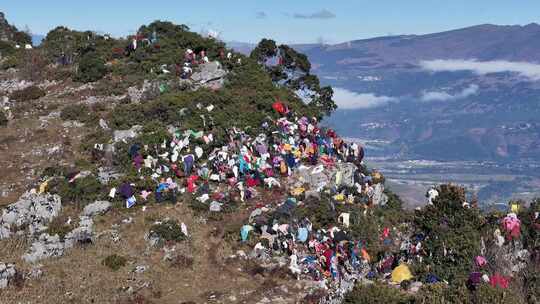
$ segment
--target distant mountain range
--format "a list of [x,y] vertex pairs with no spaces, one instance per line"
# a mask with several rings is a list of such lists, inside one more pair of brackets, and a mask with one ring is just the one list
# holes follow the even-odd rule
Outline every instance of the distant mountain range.
[[[341,108],[326,122],[348,137],[382,141],[389,143],[381,150],[382,154],[405,158],[419,158],[443,160],[494,160],[502,162],[525,158],[540,159],[540,38],[540,25],[534,24],[523,26],[502,26],[486,24],[434,34],[393,36],[351,41],[334,45],[306,44],[293,47],[307,54],[314,67],[314,71],[325,83],[333,86],[336,92],[335,97]],[[253,45],[236,43],[230,46],[247,53]]]

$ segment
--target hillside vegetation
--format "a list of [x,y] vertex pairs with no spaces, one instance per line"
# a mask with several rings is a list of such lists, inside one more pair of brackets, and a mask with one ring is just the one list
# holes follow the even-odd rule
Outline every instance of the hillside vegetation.
[[[42,303],[179,303],[474,303],[538,303],[540,296],[540,202],[511,202],[508,213],[481,213],[477,201],[456,185],[441,185],[431,192],[428,206],[410,211],[401,199],[384,187],[384,175],[363,165],[361,148],[345,143],[331,130],[319,128],[317,121],[336,110],[332,88],[321,86],[306,56],[285,45],[264,38],[248,57],[231,51],[220,40],[195,34],[187,27],[160,20],[140,27],[136,36],[118,39],[96,33],[75,31],[61,26],[48,33],[42,45],[32,49],[16,49],[17,40],[6,41],[7,50],[0,59],[2,106],[0,121],[0,143],[6,152],[0,159],[7,170],[2,178],[3,204],[18,202],[4,210],[0,223],[0,265],[13,263],[18,272],[8,277],[7,267],[0,268],[7,287],[1,294],[6,303],[34,301]],[[210,177],[213,163],[226,168],[228,161],[218,162],[220,152],[232,154],[232,164],[239,163],[240,173],[220,171],[225,176]],[[39,222],[25,218],[27,201],[55,207]],[[265,153],[257,150],[263,144],[282,153],[277,163],[265,168]],[[329,174],[327,182],[318,189],[309,178]],[[309,226],[310,238],[297,245],[301,229]],[[196,155],[193,170],[178,159]],[[20,222],[6,226],[14,209]],[[304,168],[322,168],[323,172],[301,173]],[[282,235],[272,226],[288,223]],[[315,141],[321,150],[307,152]],[[305,252],[305,259],[294,262],[300,251]],[[173,156],[178,145],[182,155]],[[40,251],[50,254],[41,260]],[[273,228],[278,242],[269,232]],[[33,191],[17,197],[32,187]]]

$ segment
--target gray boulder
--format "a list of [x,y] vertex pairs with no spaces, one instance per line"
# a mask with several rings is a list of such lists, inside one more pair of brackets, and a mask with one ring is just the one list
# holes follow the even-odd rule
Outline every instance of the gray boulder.
[[199,66],[199,71],[195,72],[191,77],[191,80],[197,85],[205,87],[217,88],[221,88],[224,83],[224,77],[228,74],[225,70],[224,71],[219,63],[215,61],[213,62],[206,63]]
[[65,247],[64,243],[60,241],[60,237],[57,235],[52,236],[43,232],[37,240],[33,242],[28,252],[22,256],[23,260],[29,263],[34,263],[40,260],[52,257],[58,257],[63,255]]
[[87,216],[81,216],[80,219],[79,226],[66,235],[65,240],[65,248],[70,248],[74,247],[74,245],[78,244],[82,244],[93,243],[94,239],[93,225],[93,221],[91,217]]
[[99,214],[105,214],[111,207],[112,206],[110,202],[106,201],[95,201],[95,202],[86,206],[83,211],[82,214],[84,216],[92,217]]
[[60,196],[46,193],[41,194],[30,192],[26,192],[21,196],[17,202],[7,206],[3,211],[2,216],[0,219],[0,239],[11,237],[10,231],[14,228],[25,226],[28,226],[30,235],[34,235],[43,231],[47,228],[46,226],[52,219],[58,215],[62,208]]

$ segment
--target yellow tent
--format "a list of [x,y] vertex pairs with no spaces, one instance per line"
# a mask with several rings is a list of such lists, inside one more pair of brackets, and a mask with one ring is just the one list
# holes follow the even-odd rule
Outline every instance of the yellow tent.
[[413,277],[407,265],[403,264],[401,264],[392,271],[391,276],[391,281],[395,283],[400,283],[403,281],[412,279]]

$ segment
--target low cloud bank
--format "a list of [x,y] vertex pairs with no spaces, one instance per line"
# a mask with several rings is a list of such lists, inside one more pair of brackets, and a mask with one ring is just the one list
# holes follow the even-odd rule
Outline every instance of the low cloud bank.
[[471,71],[476,74],[483,75],[494,73],[508,72],[517,74],[532,81],[536,81],[540,80],[540,64],[524,62],[515,62],[499,60],[495,61],[460,60],[429,60],[427,61],[421,61],[420,65],[423,69],[435,72],[452,71]]
[[445,91],[426,91],[422,92],[421,96],[421,100],[425,102],[440,101],[449,101],[461,99],[477,94],[479,89],[478,85],[473,84],[468,87],[464,88],[462,91],[455,94],[451,94]]
[[370,93],[358,93],[350,91],[346,89],[340,88],[334,88],[334,96],[333,98],[337,105],[339,109],[364,109],[377,107],[386,105],[388,103],[397,101],[397,99],[393,97],[385,96],[380,96]]

